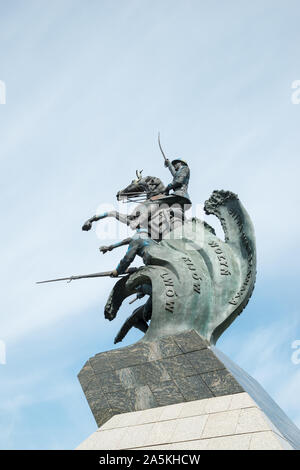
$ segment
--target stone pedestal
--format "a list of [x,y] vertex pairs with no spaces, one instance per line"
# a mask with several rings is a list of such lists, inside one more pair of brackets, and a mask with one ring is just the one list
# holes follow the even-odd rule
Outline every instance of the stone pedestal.
[[96,432],[80,445],[78,449],[189,449],[300,449],[300,432],[257,382],[214,347],[210,346],[194,329],[180,334],[162,338],[152,342],[141,341],[131,346],[98,354],[89,360],[78,375],[79,380],[99,428]]

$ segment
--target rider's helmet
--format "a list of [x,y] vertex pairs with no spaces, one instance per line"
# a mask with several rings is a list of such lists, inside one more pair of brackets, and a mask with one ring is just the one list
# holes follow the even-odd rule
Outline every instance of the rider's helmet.
[[177,158],[172,161],[172,165],[175,165],[177,163],[181,163],[186,166],[188,166],[187,162],[184,160],[180,158]]

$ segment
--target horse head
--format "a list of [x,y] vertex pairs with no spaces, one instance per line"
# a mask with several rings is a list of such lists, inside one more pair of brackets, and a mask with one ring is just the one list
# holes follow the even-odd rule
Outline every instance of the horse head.
[[150,176],[142,177],[142,170],[140,171],[136,170],[136,177],[127,187],[122,190],[118,192],[116,196],[118,201],[123,200],[133,199],[140,196],[146,196],[146,200],[153,196],[163,193],[165,189],[165,186],[159,178]]

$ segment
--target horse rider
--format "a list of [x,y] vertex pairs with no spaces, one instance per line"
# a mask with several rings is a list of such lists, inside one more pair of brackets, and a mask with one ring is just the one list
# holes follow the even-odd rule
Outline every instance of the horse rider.
[[173,177],[173,181],[167,186],[165,190],[165,194],[168,195],[171,190],[174,190],[172,195],[177,196],[178,201],[182,202],[182,203],[187,205],[191,205],[191,201],[188,192],[188,187],[190,176],[190,170],[186,161],[180,158],[176,158],[171,163],[169,159],[165,159],[165,165],[170,171]]

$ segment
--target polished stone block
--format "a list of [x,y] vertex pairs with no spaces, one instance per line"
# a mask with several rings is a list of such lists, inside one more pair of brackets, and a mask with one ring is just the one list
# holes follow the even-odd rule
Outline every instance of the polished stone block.
[[208,347],[209,343],[203,338],[194,330],[189,330],[191,331],[184,332],[173,337],[176,343],[184,353],[205,349]]
[[245,389],[241,386],[227,369],[220,369],[220,370],[209,372],[202,374],[202,378],[212,392],[214,396],[220,396],[228,394],[239,393]]
[[202,379],[200,375],[195,375],[187,377],[183,377],[175,379],[176,384],[183,395],[186,401],[190,401],[202,399],[212,397],[213,395],[212,391],[210,390]]
[[224,366],[217,358],[212,352],[211,350],[206,348],[201,350],[187,353],[186,354],[187,359],[190,361],[194,368],[196,370],[200,373],[210,372],[222,369],[224,369]]
[[177,386],[174,382],[170,380],[170,381],[161,382],[161,383],[157,385],[151,386],[151,390],[157,402],[158,406],[163,406],[178,403],[185,401],[183,395]]
[[170,376],[174,379],[181,377],[191,376],[195,374],[195,369],[191,362],[188,359],[186,354],[180,354],[182,355],[167,358],[162,361],[164,365]]

